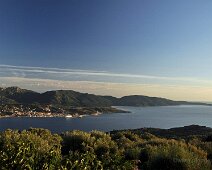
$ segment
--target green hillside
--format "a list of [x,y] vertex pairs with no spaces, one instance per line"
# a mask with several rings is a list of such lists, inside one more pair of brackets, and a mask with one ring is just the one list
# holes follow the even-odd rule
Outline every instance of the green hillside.
[[180,101],[175,101],[163,98],[155,97],[151,97],[139,95],[126,96],[118,98],[111,96],[102,96],[91,94],[86,93],[82,93],[71,90],[64,90],[48,91],[44,93],[39,93],[29,90],[23,89],[16,87],[9,87],[7,88],[0,88],[0,100],[1,104],[40,104],[60,106],[86,107],[102,107],[115,106],[113,105],[120,106],[160,106],[179,105],[183,104],[202,105],[210,105],[205,103],[200,103]]

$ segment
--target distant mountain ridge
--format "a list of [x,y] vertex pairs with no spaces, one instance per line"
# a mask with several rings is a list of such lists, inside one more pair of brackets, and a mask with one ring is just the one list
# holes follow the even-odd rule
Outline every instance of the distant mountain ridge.
[[175,101],[163,98],[156,97],[152,97],[140,95],[134,95],[126,96],[119,98],[111,96],[103,96],[85,93],[82,93],[71,90],[59,90],[49,91],[42,93],[35,92],[30,90],[22,89],[18,87],[8,87],[6,88],[0,88],[0,104],[42,104],[62,106],[85,107],[101,107],[116,106],[114,105],[121,106],[161,106],[186,105],[212,105],[210,104],[197,102]]

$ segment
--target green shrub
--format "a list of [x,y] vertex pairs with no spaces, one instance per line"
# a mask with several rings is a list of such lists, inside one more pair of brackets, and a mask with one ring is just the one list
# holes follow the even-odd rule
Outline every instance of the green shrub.
[[207,160],[207,155],[205,152],[190,144],[187,144],[183,142],[179,142],[174,140],[164,140],[163,139],[164,143],[160,143],[163,141],[158,141],[159,145],[149,145],[153,143],[152,142],[151,140],[150,144],[147,144],[146,149],[148,157],[142,160],[141,158],[141,162],[145,162],[145,164],[144,164],[147,168],[148,169],[181,169],[192,170],[207,169],[209,170],[211,168],[210,161]]
[[40,129],[32,129],[28,131],[23,131],[19,133],[18,131],[7,130],[0,135],[0,161],[1,169],[41,169],[39,170],[46,169],[56,169],[56,168],[61,160],[61,137],[57,135],[52,135],[48,130]]
[[98,170],[102,170],[103,168],[102,162],[98,160],[96,155],[92,153],[87,151],[88,152],[83,153],[83,154],[76,151],[77,152],[70,152],[70,154],[69,155],[64,157],[61,168],[65,170]]
[[140,156],[141,149],[137,147],[134,148],[128,149],[127,149],[124,154],[125,154],[125,158],[128,160],[137,160],[141,157]]
[[211,164],[209,159],[211,159],[211,142],[207,141],[203,141],[199,138],[195,137],[187,141],[188,143],[181,139],[177,140],[160,138],[148,133],[140,134],[140,136],[129,131],[124,131],[111,134],[98,131],[87,132],[79,131],[72,131],[66,132],[61,135],[53,134],[49,131],[44,129],[29,129],[21,132],[10,130],[0,133],[0,169],[5,170],[58,170],[86,170],[100,170],[104,169],[109,170],[132,170],[138,168],[145,170],[176,170],[180,169],[185,170],[207,170],[211,169]]

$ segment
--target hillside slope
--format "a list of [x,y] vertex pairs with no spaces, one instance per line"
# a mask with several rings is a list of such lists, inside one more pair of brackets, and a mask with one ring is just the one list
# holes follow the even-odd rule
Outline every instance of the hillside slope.
[[30,90],[22,89],[18,87],[10,87],[6,88],[0,88],[0,103],[3,104],[40,104],[62,106],[85,107],[102,107],[115,106],[113,105],[120,106],[161,106],[184,105],[182,104],[191,105],[211,105],[204,103],[200,103],[181,101],[175,101],[163,98],[138,95],[125,96],[120,98],[118,98],[111,96],[102,96],[91,94],[86,93],[82,93],[71,90],[64,90],[48,91],[44,93],[38,93]]

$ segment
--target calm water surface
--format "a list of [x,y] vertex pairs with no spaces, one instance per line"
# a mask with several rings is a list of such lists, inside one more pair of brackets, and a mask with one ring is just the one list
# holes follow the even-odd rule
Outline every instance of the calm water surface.
[[168,128],[188,125],[195,124],[207,126],[212,127],[212,106],[172,106],[150,107],[126,107],[118,106],[117,108],[125,110],[131,111],[131,113],[119,113],[103,114],[99,116],[89,116],[81,118],[68,118],[70,119],[62,118],[4,118],[0,119],[0,131],[10,128],[11,129],[27,129],[31,127],[41,128],[45,128],[58,133],[70,130],[77,129],[87,131],[94,130],[92,129],[107,131],[122,129],[131,129],[145,127]]

